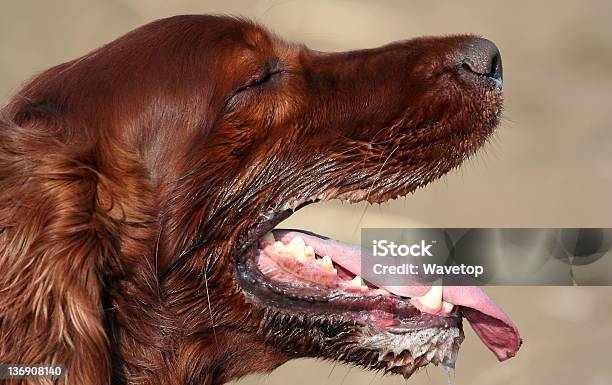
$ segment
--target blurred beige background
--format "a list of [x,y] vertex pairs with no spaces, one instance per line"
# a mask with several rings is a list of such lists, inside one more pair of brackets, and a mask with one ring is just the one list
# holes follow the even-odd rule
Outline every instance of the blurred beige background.
[[[428,2],[404,1],[364,1],[218,0],[206,1],[116,0],[96,1],[71,0],[39,1],[22,0],[0,2],[0,100],[2,104],[28,78],[47,67],[77,57],[131,29],[156,18],[185,13],[227,13],[252,17],[287,39],[301,41],[319,50],[342,50],[376,46],[386,42],[426,34],[476,33],[494,40],[501,49],[504,66],[506,104],[504,121],[493,143],[459,170],[409,197],[376,207],[330,203],[308,207],[287,221],[287,226],[303,227],[357,243],[360,227],[387,226],[498,227],[612,227],[612,206],[607,199],[612,195],[612,133],[610,119],[612,80],[612,2],[604,0],[567,2],[551,0],[522,2],[497,0]],[[526,341],[517,358],[498,364],[466,324],[467,337],[460,354],[453,384],[580,384],[597,385],[612,384],[612,362],[609,346],[612,341],[612,288],[551,287],[547,288],[487,288],[488,293],[511,315]],[[405,383],[403,379],[311,360],[292,361],[268,376],[250,376],[239,382],[246,385],[317,384],[377,385]],[[411,378],[407,384],[446,384],[447,379],[440,368],[430,367]]]

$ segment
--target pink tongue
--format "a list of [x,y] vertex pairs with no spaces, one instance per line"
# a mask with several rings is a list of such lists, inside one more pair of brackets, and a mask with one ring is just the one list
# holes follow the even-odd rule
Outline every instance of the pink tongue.
[[[461,306],[461,311],[483,343],[494,353],[499,360],[503,361],[514,356],[520,347],[521,341],[517,328],[507,316],[479,287],[469,286],[444,286],[443,291],[443,300]],[[276,239],[287,243],[296,236],[301,236],[307,244],[311,246],[318,255],[329,255],[333,261],[352,273],[361,276],[361,249],[357,246],[310,234],[291,230],[274,230],[274,235]],[[424,286],[408,281],[405,286],[380,286],[397,295],[408,297],[420,297],[429,291],[430,286]]]
[[520,347],[521,341],[517,328],[509,318],[479,287],[471,286],[443,286],[443,299],[448,302],[462,306],[462,313],[467,319],[474,330],[481,340],[496,356],[501,362],[514,356]]

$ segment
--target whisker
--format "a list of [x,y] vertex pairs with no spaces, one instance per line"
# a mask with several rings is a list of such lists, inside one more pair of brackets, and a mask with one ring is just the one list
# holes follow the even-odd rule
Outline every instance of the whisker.
[[334,361],[331,369],[328,375],[328,379],[332,376],[333,372],[336,367],[337,363],[337,361]]
[[366,201],[368,200],[372,190],[373,190],[375,184],[380,178],[380,176],[384,167],[388,161],[394,153],[399,147],[400,146],[396,146],[389,154],[384,161],[380,167],[377,174],[375,179],[371,184],[366,195]]
[[162,226],[160,226],[160,229],[156,240],[155,249],[155,264],[154,269],[155,267],[155,276],[158,283],[157,288],[158,286],[158,295],[159,293],[159,263],[158,259],[159,251],[159,245],[161,237],[162,231]]
[[207,271],[207,267],[205,267],[204,270],[204,275],[205,285],[206,291],[207,301],[210,317],[215,344],[216,349],[218,350],[218,342],[215,328],[215,324],[213,316],[211,304],[209,291],[208,284]]
[[360,227],[365,216],[368,206],[366,203],[358,221],[357,222],[356,226],[353,232],[354,233],[358,232],[357,231]]
[[261,22],[263,17],[267,15],[271,10],[279,6],[294,2],[297,0],[286,0],[284,1],[274,2],[267,8],[258,16],[256,18],[257,22]]
[[367,203],[372,190],[373,190],[375,184],[380,178],[380,176],[384,167],[388,161],[394,153],[399,147],[400,146],[396,146],[389,154],[385,159],[381,165],[374,180],[372,182],[366,194],[366,198],[363,200],[367,202],[362,213],[355,229],[354,232],[356,232],[362,222],[368,207]]
[[379,372],[375,372],[371,380],[368,385],[372,385],[376,379],[377,376]]
[[352,369],[352,367],[348,367],[348,369],[344,376],[343,377],[340,383],[340,385],[343,385],[348,376]]

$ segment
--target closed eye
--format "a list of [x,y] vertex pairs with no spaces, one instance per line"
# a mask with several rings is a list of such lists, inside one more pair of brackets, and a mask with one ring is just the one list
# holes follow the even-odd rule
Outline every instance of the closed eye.
[[269,69],[259,74],[255,75],[249,79],[234,92],[236,93],[241,92],[246,90],[250,88],[260,86],[280,76],[285,70],[282,68],[274,68],[276,69],[269,70]]
[[225,102],[224,109],[226,112],[230,110],[242,99],[242,95],[253,89],[258,89],[272,83],[278,83],[277,81],[286,70],[278,61],[273,61],[246,80],[243,84],[233,90],[229,97]]

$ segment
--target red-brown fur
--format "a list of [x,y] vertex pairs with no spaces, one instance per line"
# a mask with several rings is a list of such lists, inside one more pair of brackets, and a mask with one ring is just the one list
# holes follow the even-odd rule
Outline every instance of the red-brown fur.
[[[496,123],[502,95],[483,90],[454,70],[462,48],[470,36],[418,39],[375,49],[326,55],[280,40],[248,21],[224,17],[180,16],[151,23],[81,58],[47,70],[28,83],[1,112],[0,133],[0,363],[65,364],[68,384],[218,384],[253,372],[268,371],[296,356],[336,358],[321,341],[331,326],[320,328],[301,318],[304,334],[275,338],[262,322],[276,316],[272,311],[246,300],[233,274],[239,249],[268,212],[315,197],[378,201],[405,194],[445,173],[475,151],[485,140]],[[284,71],[261,85],[240,89],[277,62]],[[340,331],[351,334],[350,326],[333,324]]]

